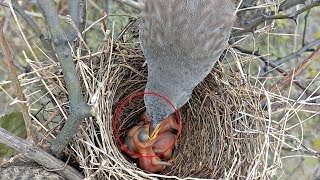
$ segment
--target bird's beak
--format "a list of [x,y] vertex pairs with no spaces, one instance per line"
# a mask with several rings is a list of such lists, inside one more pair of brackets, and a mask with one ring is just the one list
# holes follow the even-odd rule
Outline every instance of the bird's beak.
[[151,125],[153,124],[150,124],[149,129],[149,140],[154,140],[157,136],[161,128],[160,126],[160,122],[155,128]]

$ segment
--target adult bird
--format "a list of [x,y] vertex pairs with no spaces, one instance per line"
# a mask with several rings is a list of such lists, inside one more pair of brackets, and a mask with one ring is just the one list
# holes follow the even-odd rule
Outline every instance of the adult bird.
[[[147,83],[144,91],[157,93],[167,98],[178,109],[184,105],[190,98],[193,90],[209,73],[221,55],[227,44],[235,17],[234,10],[234,4],[229,0],[145,0],[143,8],[140,15],[140,23],[139,27],[141,46],[147,62],[148,72]],[[155,137],[160,124],[165,119],[175,111],[165,100],[153,95],[145,95],[144,100],[147,114],[151,122],[149,133],[149,137]]]

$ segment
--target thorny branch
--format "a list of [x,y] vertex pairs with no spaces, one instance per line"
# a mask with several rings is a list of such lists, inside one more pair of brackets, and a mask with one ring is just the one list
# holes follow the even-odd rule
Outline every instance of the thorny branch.
[[[288,72],[280,67],[276,64],[267,60],[259,51],[252,51],[236,46],[232,47],[242,53],[250,55],[253,55],[257,57],[262,61],[269,66],[273,68],[279,72],[284,76],[287,76],[288,74]],[[295,81],[294,80],[294,84],[298,85],[297,86],[308,94],[311,94],[313,93],[309,90],[307,88],[299,82]],[[314,96],[319,96],[320,94],[320,93],[316,92],[314,93],[313,94]]]
[[280,15],[282,14],[276,15],[270,15],[272,16],[263,15],[253,20],[248,24],[244,27],[246,28],[240,30],[236,30],[232,32],[232,36],[239,36],[247,32],[253,32],[255,28],[264,22],[268,20],[285,19],[296,19],[298,15],[315,7],[320,6],[320,0],[316,0],[310,4],[300,9],[294,13],[290,14],[286,14]]
[[320,39],[317,39],[309,43],[304,45],[302,48],[295,52],[287,56],[277,59],[276,62],[277,65],[280,65],[286,62],[294,59],[295,58],[300,57],[302,53],[306,52],[308,50],[312,47],[318,44],[320,44]]
[[308,67],[311,62],[320,57],[320,45],[319,45],[314,52],[310,55],[296,68],[295,68],[289,72],[288,73],[287,75],[273,85],[269,90],[271,92],[276,89],[276,88],[280,86],[285,88],[287,86],[286,83],[292,79],[294,77],[298,75],[302,72]]

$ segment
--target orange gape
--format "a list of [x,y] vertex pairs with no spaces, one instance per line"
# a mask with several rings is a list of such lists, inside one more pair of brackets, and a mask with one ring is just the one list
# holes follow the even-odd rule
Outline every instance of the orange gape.
[[158,135],[155,142],[153,146],[153,151],[157,154],[164,153],[162,152],[166,151],[162,156],[162,157],[170,159],[172,156],[172,151],[173,147],[169,149],[168,148],[174,143],[175,139],[175,135],[168,131],[166,131]]

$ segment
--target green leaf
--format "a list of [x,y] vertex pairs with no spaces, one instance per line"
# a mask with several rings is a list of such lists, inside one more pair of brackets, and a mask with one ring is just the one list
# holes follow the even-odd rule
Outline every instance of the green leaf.
[[320,38],[320,31],[316,33],[316,38]]
[[[24,140],[27,136],[27,134],[24,122],[23,117],[21,112],[14,112],[12,113],[11,113],[1,117],[0,120],[0,127],[1,127],[12,133],[21,138],[24,138]],[[9,157],[13,156],[16,152],[15,149],[9,147],[3,144],[0,144],[0,157]]]
[[317,165],[319,162],[319,160],[315,158],[306,158],[305,157],[304,164],[309,166],[312,165]]
[[316,138],[313,142],[313,146],[317,148],[320,148],[320,137]]

